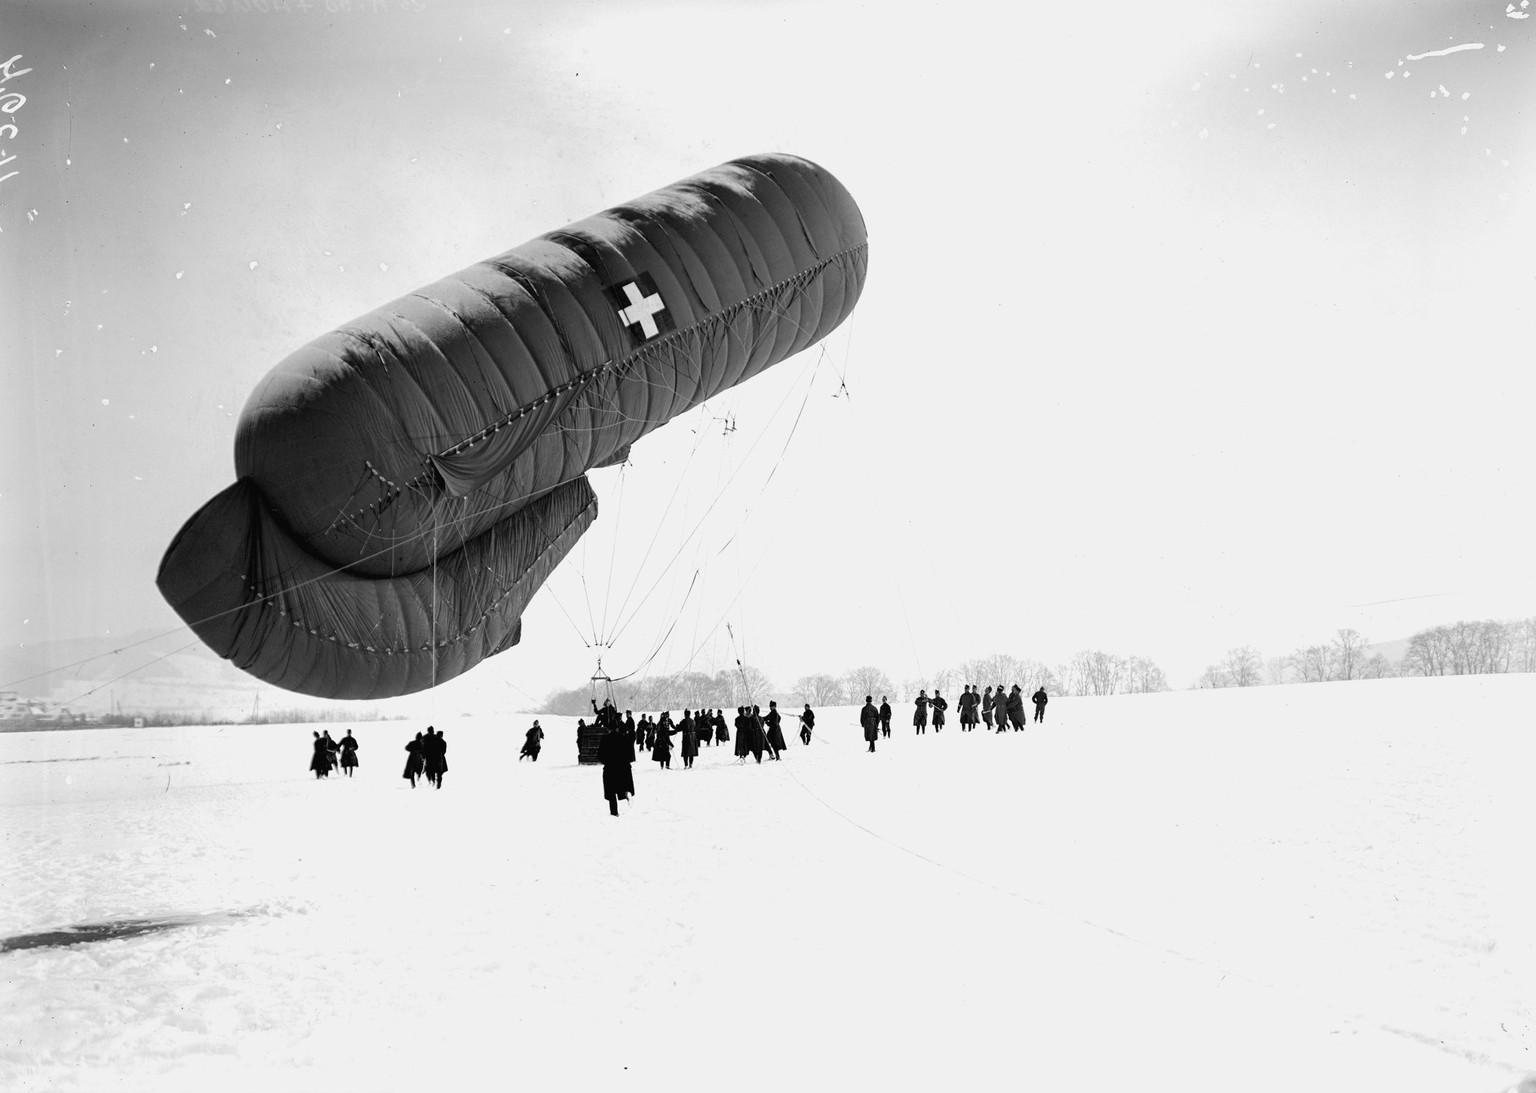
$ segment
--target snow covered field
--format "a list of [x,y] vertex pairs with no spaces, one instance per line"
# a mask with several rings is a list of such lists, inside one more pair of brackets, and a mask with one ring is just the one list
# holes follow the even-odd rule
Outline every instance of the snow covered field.
[[451,766],[441,792],[400,779],[408,723],[355,726],[362,765],[355,780],[309,776],[310,727],[271,726],[0,735],[0,933],[6,937],[116,919],[174,918],[180,926],[113,940],[0,953],[0,1089],[388,1089],[533,1088],[1365,1090],[1495,1093],[1536,1067],[1536,889],[1533,872],[1536,677],[1511,676],[1353,683],[1052,701],[1045,724],[1022,734],[913,734],[905,706],[874,757],[865,752],[853,710],[823,710],[810,748],[793,739],[782,763],[738,766],[728,748],[705,749],[693,771],[636,764],[637,799],[609,818],[596,768],[577,766],[573,719],[541,718],[550,735],[538,765],[515,760],[528,723],[443,718]]

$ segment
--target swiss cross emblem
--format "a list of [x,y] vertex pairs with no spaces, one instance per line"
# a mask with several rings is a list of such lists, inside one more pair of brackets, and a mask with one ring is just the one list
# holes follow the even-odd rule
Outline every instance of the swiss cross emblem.
[[615,305],[619,320],[631,334],[637,343],[646,342],[674,328],[664,302],[650,275],[642,273],[632,280],[620,283],[608,289],[607,293]]

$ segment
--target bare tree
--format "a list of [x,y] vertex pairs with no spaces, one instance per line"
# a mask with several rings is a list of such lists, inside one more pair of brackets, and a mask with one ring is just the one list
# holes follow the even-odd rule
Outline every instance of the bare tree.
[[768,695],[773,689],[771,681],[762,671],[751,665],[718,670],[714,678],[717,704],[724,707],[733,707],[743,705],[766,705]]
[[1446,675],[1451,663],[1451,637],[1449,628],[1441,626],[1418,632],[1412,636],[1403,659],[1404,672],[1428,676]]
[[1231,685],[1245,687],[1258,685],[1261,681],[1262,659],[1259,651],[1250,645],[1229,650],[1223,665]]
[[1510,624],[1511,656],[1510,670],[1517,672],[1536,672],[1536,615]]
[[850,702],[861,703],[863,696],[895,695],[896,691],[885,671],[873,666],[863,666],[849,670],[843,675],[843,683]]
[[796,683],[795,690],[801,700],[814,706],[839,705],[845,701],[842,683],[835,677],[825,674],[802,676]]
[[1391,678],[1397,674],[1392,664],[1383,654],[1378,652],[1365,661],[1361,666],[1358,678],[1363,679],[1370,679]]
[[1122,657],[1099,650],[1084,650],[1075,655],[1069,666],[1069,673],[1073,685],[1071,693],[1078,695],[1113,695],[1121,689],[1127,674],[1127,661]]
[[1267,657],[1264,665],[1265,683],[1276,685],[1286,683],[1286,673],[1290,666],[1290,658],[1283,656]]
[[1151,693],[1169,690],[1168,682],[1161,668],[1148,658],[1135,656],[1126,660],[1126,689],[1128,693]]
[[1366,641],[1355,629],[1344,628],[1337,631],[1333,644],[1335,672],[1334,678],[1340,680],[1351,680],[1359,677],[1359,669],[1365,658],[1363,651]]
[[1218,663],[1207,666],[1199,681],[1200,686],[1210,688],[1219,688],[1231,686],[1231,679],[1226,666]]
[[1334,645],[1329,644],[1310,646],[1296,650],[1291,656],[1290,663],[1295,672],[1299,682],[1326,682],[1338,679]]

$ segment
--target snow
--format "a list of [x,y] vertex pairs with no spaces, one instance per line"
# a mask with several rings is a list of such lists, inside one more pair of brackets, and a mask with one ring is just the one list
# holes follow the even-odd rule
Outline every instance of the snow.
[[596,769],[575,764],[574,718],[540,717],[549,735],[537,765],[515,760],[529,719],[442,718],[451,764],[441,791],[403,781],[403,744],[422,724],[356,724],[362,765],[355,780],[308,776],[311,726],[243,726],[0,734],[0,931],[9,936],[118,919],[168,917],[180,926],[116,940],[0,953],[0,1089],[478,1088],[544,1079],[557,1088],[869,1088],[1496,1091],[1536,1067],[1536,921],[1529,859],[1536,677],[1505,676],[1279,687],[1051,701],[1045,724],[1019,734],[913,733],[903,705],[875,756],[867,754],[852,709],[822,709],[810,748],[793,739],[782,763],[737,765],[729,748],[704,749],[693,771],[636,763],[637,798],[609,817]]

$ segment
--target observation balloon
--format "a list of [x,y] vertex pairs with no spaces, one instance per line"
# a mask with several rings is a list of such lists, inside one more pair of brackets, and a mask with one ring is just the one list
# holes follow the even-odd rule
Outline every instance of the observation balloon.
[[261,379],[242,411],[235,437],[236,481],[193,514],[166,550],[156,581],[164,597],[205,643],[247,673],[289,690],[333,698],[374,699],[415,692],[443,682],[519,642],[525,606],[596,516],[597,501],[584,472],[623,461],[633,443],[666,421],[819,341],[847,317],[864,287],[867,235],[859,208],[837,179],[805,159],[773,153],[737,159],[525,243],[374,310],[296,350]]

